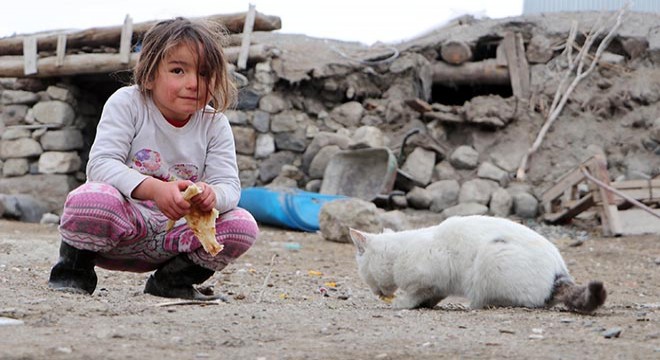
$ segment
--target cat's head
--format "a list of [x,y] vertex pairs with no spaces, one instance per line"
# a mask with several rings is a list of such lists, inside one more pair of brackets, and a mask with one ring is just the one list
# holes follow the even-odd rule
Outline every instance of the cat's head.
[[397,289],[392,280],[391,267],[385,263],[383,254],[379,253],[378,249],[373,246],[377,236],[376,234],[371,234],[350,228],[348,233],[356,247],[356,259],[358,267],[358,272],[363,281],[368,285],[374,294],[380,297],[391,297]]

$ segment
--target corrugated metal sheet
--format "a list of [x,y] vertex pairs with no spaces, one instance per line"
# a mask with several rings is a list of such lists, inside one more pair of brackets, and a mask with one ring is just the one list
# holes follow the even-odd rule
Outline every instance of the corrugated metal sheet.
[[[523,10],[523,14],[528,14],[554,12],[562,12],[566,11],[570,12],[583,11],[614,11],[620,9],[626,4],[627,0],[537,0],[524,0]],[[647,12],[655,12],[660,13],[660,0],[636,0],[631,3],[630,11]]]

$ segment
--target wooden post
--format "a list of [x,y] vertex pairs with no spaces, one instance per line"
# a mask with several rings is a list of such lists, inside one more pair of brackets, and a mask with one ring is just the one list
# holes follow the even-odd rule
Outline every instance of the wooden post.
[[514,96],[520,99],[529,99],[530,93],[530,77],[529,68],[524,50],[524,46],[521,34],[511,32],[507,32],[503,40],[503,45],[509,69],[511,85]]
[[[589,186],[594,198],[595,202],[598,206],[598,211],[601,218],[601,223],[603,235],[608,236],[620,236],[623,232],[622,225],[618,215],[618,209],[613,194],[605,189],[590,182]],[[592,175],[601,182],[609,186],[610,185],[609,174],[607,170],[607,164],[606,159],[596,155],[596,161],[590,163],[587,168]]]
[[122,64],[128,64],[130,60],[133,28],[132,18],[127,14],[125,18],[123,26],[121,31],[120,42],[120,60]]
[[59,34],[57,40],[56,57],[56,61],[55,66],[58,67],[62,66],[64,62],[64,58],[66,55],[66,42],[67,38],[66,34]]
[[23,48],[24,72],[23,70],[24,75],[30,75],[38,73],[37,66],[37,56],[38,58],[37,49],[37,38],[34,36],[30,36],[23,39]]
[[251,34],[253,29],[256,11],[256,6],[250,3],[249,8],[244,25],[242,37],[241,49],[239,55],[237,63],[237,67],[239,70],[243,70],[247,68],[247,63],[249,54],[249,50],[251,39]]

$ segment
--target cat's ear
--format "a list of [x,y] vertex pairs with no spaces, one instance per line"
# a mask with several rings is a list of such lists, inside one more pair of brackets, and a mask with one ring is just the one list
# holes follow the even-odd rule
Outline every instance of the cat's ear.
[[367,234],[355,229],[351,228],[349,228],[349,234],[354,244],[356,245],[357,249],[359,255],[362,255],[365,251],[366,245],[368,241],[368,239]]

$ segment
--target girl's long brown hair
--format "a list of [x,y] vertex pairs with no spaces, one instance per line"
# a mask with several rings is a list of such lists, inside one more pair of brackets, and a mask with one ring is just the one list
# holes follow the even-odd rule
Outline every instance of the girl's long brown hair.
[[[229,75],[227,61],[221,43],[225,35],[224,29],[220,26],[204,20],[195,20],[178,17],[173,19],[159,22],[152,27],[144,36],[138,61],[133,72],[133,79],[143,94],[150,94],[145,84],[154,80],[157,74],[159,64],[164,60],[170,50],[178,45],[185,44],[198,53],[198,81],[205,81],[214,107],[217,111],[224,111],[236,102],[236,88]],[[206,77],[199,77],[200,72],[208,73]]]

